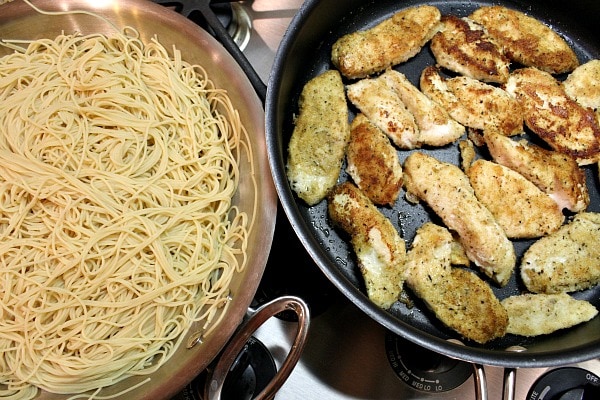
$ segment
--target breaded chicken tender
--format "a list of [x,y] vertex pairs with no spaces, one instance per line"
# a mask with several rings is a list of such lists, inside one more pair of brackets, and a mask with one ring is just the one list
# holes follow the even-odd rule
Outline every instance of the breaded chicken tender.
[[414,117],[403,102],[396,92],[390,88],[382,77],[376,78],[366,78],[347,86],[346,90],[348,98],[369,120],[383,131],[393,142],[398,147],[404,149],[412,149],[419,145],[419,130]]
[[393,225],[356,186],[348,182],[344,182],[333,189],[328,196],[328,213],[333,223],[341,228],[350,235],[352,246],[357,258],[359,268],[363,276],[368,296],[375,304],[384,309],[388,309],[398,298],[402,290],[405,272],[406,252],[405,243]]
[[462,170],[451,164],[439,161],[432,157],[419,152],[414,152],[406,159],[403,167],[404,177],[404,182],[408,197],[413,196],[428,204],[450,230],[455,231],[468,257],[488,276],[502,287],[507,283],[515,267],[516,258],[513,245],[508,239],[504,231],[491,213],[477,198],[467,176]]
[[465,128],[451,117],[444,108],[430,99],[408,80],[405,75],[394,70],[389,70],[380,76],[386,83],[400,98],[408,110],[414,117],[419,131],[415,147],[420,147],[424,145],[439,147],[452,143],[459,138],[465,133]]
[[346,154],[347,164],[347,171],[356,184],[373,203],[381,205],[392,205],[398,197],[402,184],[402,169],[396,149],[392,145],[386,135],[363,115],[359,113],[354,119],[351,125],[351,132]]
[[335,42],[332,48],[331,59],[336,68],[345,76],[351,79],[363,78],[405,61],[416,55],[438,30],[441,16],[440,12],[436,7],[424,5],[402,10],[370,29],[354,32],[343,36]]
[[535,336],[549,334],[558,330],[568,328],[590,320],[598,314],[598,310],[590,303],[584,300],[577,300],[566,294],[525,294],[508,297],[501,302],[502,306],[506,309],[509,320],[507,333],[525,336]]
[[549,27],[538,20],[519,11],[500,6],[486,6],[478,9],[471,14],[469,18],[484,26],[488,34],[500,47],[506,56],[516,62],[525,66],[535,67],[544,71],[554,74],[570,72],[579,65],[577,56],[564,39]]
[[452,71],[470,78],[487,82],[504,83],[508,78],[510,61],[492,41],[487,38],[483,27],[466,18],[459,18],[452,15],[442,17],[442,28],[431,40],[430,47],[438,65]]
[[473,163],[476,159],[477,155],[474,144],[470,139],[465,139],[467,140],[462,140],[458,142],[458,146],[461,158],[461,162],[460,166],[464,172],[468,172],[468,170]]
[[582,106],[568,96],[560,82],[548,73],[535,68],[522,68],[511,73],[505,89],[517,98],[523,109],[525,124],[554,150],[573,156],[580,165],[586,165],[600,160],[600,127],[593,111]]
[[520,105],[512,96],[502,89],[468,77],[457,77],[446,79],[440,75],[439,69],[433,66],[424,68],[420,78],[420,87],[423,93],[446,109],[450,116],[463,125],[474,129],[497,132],[509,136],[523,133],[523,113]]
[[520,174],[508,168],[490,161],[479,159],[472,164],[468,170],[467,174],[477,197],[491,212],[502,227],[509,238],[537,238],[556,231],[563,224],[564,216],[560,208],[549,196]]
[[596,111],[600,110],[600,60],[596,59],[582,64],[569,74],[562,84],[568,96],[569,96],[583,106],[590,108]]
[[430,223],[425,223],[417,232],[411,247],[407,254],[406,273],[406,284],[434,313],[439,320],[465,338],[481,343],[485,343],[496,338],[504,335],[508,322],[508,316],[488,284],[471,271],[451,267],[451,256],[454,239],[451,234],[446,228]]
[[321,201],[336,183],[339,175],[350,133],[348,106],[344,92],[344,87],[339,72],[330,70],[312,79],[304,86],[299,101],[299,114],[295,122],[295,126],[288,146],[287,173],[291,188],[295,191],[297,195],[309,205],[314,205]]
[[565,209],[575,212],[583,211],[588,207],[590,200],[584,172],[573,158],[568,155],[545,149],[530,143],[525,140],[515,141],[502,135],[491,132],[487,132],[484,136],[485,143],[494,161],[518,172],[551,197],[558,205],[561,210]]
[[529,291],[535,293],[551,293],[572,292],[589,288],[600,283],[600,224],[600,214],[587,212],[577,214],[572,221],[554,233],[538,240],[524,254],[521,262],[520,269],[521,278]]
[[[595,113],[599,126],[600,124],[600,60],[591,60],[575,69],[562,83],[566,93],[579,104],[585,107],[592,109]],[[597,166],[600,172],[600,160]]]
[[566,93],[579,104],[590,109],[594,110],[598,122],[600,125],[600,60],[595,59],[588,62],[576,68],[562,83]]

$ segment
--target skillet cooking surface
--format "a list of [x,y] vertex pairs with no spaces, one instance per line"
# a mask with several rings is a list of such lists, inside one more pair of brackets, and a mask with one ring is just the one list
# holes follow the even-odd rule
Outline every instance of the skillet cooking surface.
[[[410,298],[416,301],[411,309],[398,301],[388,312],[376,308],[366,296],[362,277],[357,267],[355,257],[347,236],[332,226],[327,216],[327,202],[323,201],[312,207],[308,207],[292,193],[287,182],[284,165],[287,158],[287,145],[293,129],[293,118],[297,110],[298,98],[304,84],[313,77],[333,67],[330,61],[331,46],[341,35],[371,27],[399,10],[422,3],[418,1],[387,1],[367,2],[353,1],[358,7],[346,6],[344,11],[333,10],[335,5],[326,6],[304,7],[292,23],[292,27],[281,46],[289,54],[278,54],[268,90],[276,93],[267,97],[267,131],[271,128],[268,124],[276,124],[273,135],[282,135],[274,140],[281,140],[276,150],[279,165],[272,167],[278,191],[285,209],[298,235],[313,258],[328,277],[347,297],[373,318],[392,331],[430,349],[467,360],[491,365],[542,366],[598,357],[600,322],[598,317],[586,324],[550,335],[534,338],[509,335],[484,345],[469,342],[466,347],[448,343],[444,339],[460,337],[439,323],[437,319],[411,294]],[[523,6],[512,2],[502,2],[509,7],[519,9],[549,25],[566,39],[574,49],[582,63],[593,58],[600,58],[600,45],[595,37],[578,28],[573,19],[561,14],[554,14],[542,7]],[[378,207],[392,222],[406,241],[408,249],[417,228],[428,220],[444,225],[426,206],[407,203],[403,189],[394,207]],[[409,80],[418,87],[419,76],[425,66],[436,64],[427,44],[417,56],[394,68],[406,75]],[[438,7],[443,14],[466,16],[482,5],[488,5],[492,2],[435,1],[426,3]],[[422,151],[439,159],[457,165],[459,160],[458,146],[454,144],[445,148],[399,151],[401,163],[414,151]],[[585,167],[591,201],[588,211],[600,211],[600,201],[597,166]],[[525,288],[514,274],[505,288],[491,287],[500,299],[520,293]],[[600,287],[572,294],[575,298],[586,299],[600,309]],[[517,265],[521,256],[533,241],[513,241],[518,258]],[[502,351],[512,345],[520,345],[529,349],[526,355]],[[560,361],[556,357],[558,351],[574,350],[568,357],[565,353]],[[333,22],[332,16],[322,17],[330,12],[341,14],[341,18]],[[340,181],[349,180],[343,164]],[[320,29],[319,33],[310,33],[309,29]],[[356,110],[351,106],[350,110],[352,119]],[[539,143],[535,138],[527,135],[530,140]],[[319,19],[323,28],[316,26]]]

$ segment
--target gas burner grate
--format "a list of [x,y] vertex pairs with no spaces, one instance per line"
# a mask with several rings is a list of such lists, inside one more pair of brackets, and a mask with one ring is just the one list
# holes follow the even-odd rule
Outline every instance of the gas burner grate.
[[[180,1],[156,0],[155,2],[173,10],[189,19],[206,30],[217,38],[220,33],[212,26],[212,22],[216,22],[213,17],[225,28],[228,34],[239,48],[243,51],[249,42],[252,31],[252,21],[247,11],[238,2],[232,1]],[[209,12],[215,16],[207,16]]]
[[171,9],[187,18],[207,31],[221,43],[245,72],[259,97],[264,102],[266,94],[266,86],[246,57],[243,52],[250,39],[252,31],[252,21],[245,9],[236,1],[214,0],[190,0],[186,1],[152,0],[156,3]]

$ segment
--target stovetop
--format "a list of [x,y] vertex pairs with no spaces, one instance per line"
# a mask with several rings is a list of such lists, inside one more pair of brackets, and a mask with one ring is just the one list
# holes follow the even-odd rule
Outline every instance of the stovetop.
[[[434,378],[424,379],[417,373],[408,378],[398,375],[391,366],[387,356],[386,339],[388,332],[355,307],[341,300],[312,321],[308,341],[305,347],[303,357],[277,395],[275,399],[319,399],[336,400],[359,399],[367,400],[384,399],[400,399],[404,400],[421,399],[452,399],[463,400],[476,398],[474,378],[470,377],[455,389],[442,392],[436,391],[441,384]],[[279,366],[291,344],[290,336],[294,329],[293,323],[272,319],[255,335],[272,351]],[[543,400],[541,394],[548,386],[543,384],[537,395],[529,392],[539,377],[557,368],[521,369],[516,371],[517,386],[514,399]],[[485,367],[487,386],[488,399],[503,399],[504,369],[495,367]],[[594,360],[572,366],[594,374],[600,377],[600,361]]]
[[[272,252],[262,281],[257,294],[257,301],[288,294],[304,297],[311,307],[312,314],[309,335],[301,358],[294,370],[276,396],[280,400],[303,400],[310,399],[347,400],[351,399],[370,400],[480,399],[556,400],[555,394],[568,388],[577,380],[580,386],[590,383],[600,385],[600,359],[560,367],[511,370],[483,365],[487,390],[478,397],[475,381],[475,370],[471,364],[448,359],[400,339],[372,319],[350,302],[329,283],[319,269],[310,259],[295,236],[284,214],[279,212]],[[277,367],[281,365],[291,347],[296,327],[294,322],[272,317],[254,335],[270,351]],[[512,397],[504,397],[505,375],[509,373],[516,373],[516,384]],[[600,398],[600,387],[592,395],[575,393],[560,398],[566,400]],[[559,375],[549,380],[539,380],[552,372]]]
[[[341,295],[325,278],[303,248],[290,226],[283,212],[279,209],[272,252],[255,300],[257,304],[281,295],[291,294],[304,298],[311,307],[312,318],[308,339],[301,358],[291,375],[277,394],[276,399],[285,400],[325,399],[330,400],[369,399],[476,399],[476,393],[473,366],[438,356],[396,337],[366,315]],[[301,4],[302,0],[255,0],[239,2],[235,5],[251,23],[250,35],[242,40],[244,54],[262,81],[266,83],[281,37]],[[488,390],[480,396],[485,399],[503,399],[503,389],[506,373],[516,373],[515,399],[549,400],[565,381],[581,380],[581,385],[598,383],[600,372],[600,360],[592,360],[584,363],[557,368],[522,369],[513,372],[486,365],[483,369]],[[269,352],[275,367],[280,366],[289,351],[295,333],[295,323],[279,318],[271,318],[255,333],[254,338],[260,346]],[[177,396],[177,400],[201,398],[197,392],[198,386],[203,381],[200,377]],[[584,399],[582,392],[571,392],[562,399]],[[397,353],[399,349],[407,349],[417,360],[415,365],[409,356]],[[448,371],[458,371],[461,376],[447,378]],[[261,379],[253,375],[248,380],[255,383]],[[241,400],[241,395],[230,395],[231,399]]]

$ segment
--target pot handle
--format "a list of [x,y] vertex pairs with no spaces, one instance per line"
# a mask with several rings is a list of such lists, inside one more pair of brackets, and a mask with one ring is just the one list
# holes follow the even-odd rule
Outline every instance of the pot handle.
[[475,395],[475,400],[488,400],[487,380],[486,379],[484,368],[482,365],[473,363],[473,367],[474,371]]
[[[488,400],[487,380],[485,375],[485,371],[483,365],[475,363],[472,363],[475,389],[475,400]],[[464,346],[464,343],[456,339],[448,339],[448,341],[456,344]]]
[[[504,373],[503,393],[502,400],[514,400],[516,396],[516,374],[517,372],[515,368],[505,368]],[[526,348],[519,346],[512,346],[508,348],[507,347],[506,351],[520,352],[526,351]]]
[[308,333],[310,315],[308,305],[301,299],[294,296],[283,296],[261,306],[241,327],[231,340],[220,357],[215,367],[208,372],[203,396],[204,400],[220,400],[225,379],[236,358],[253,333],[265,322],[270,318],[281,312],[290,310],[296,313],[298,320],[296,336],[288,354],[272,381],[256,396],[254,400],[271,400],[293,370],[301,355]]

